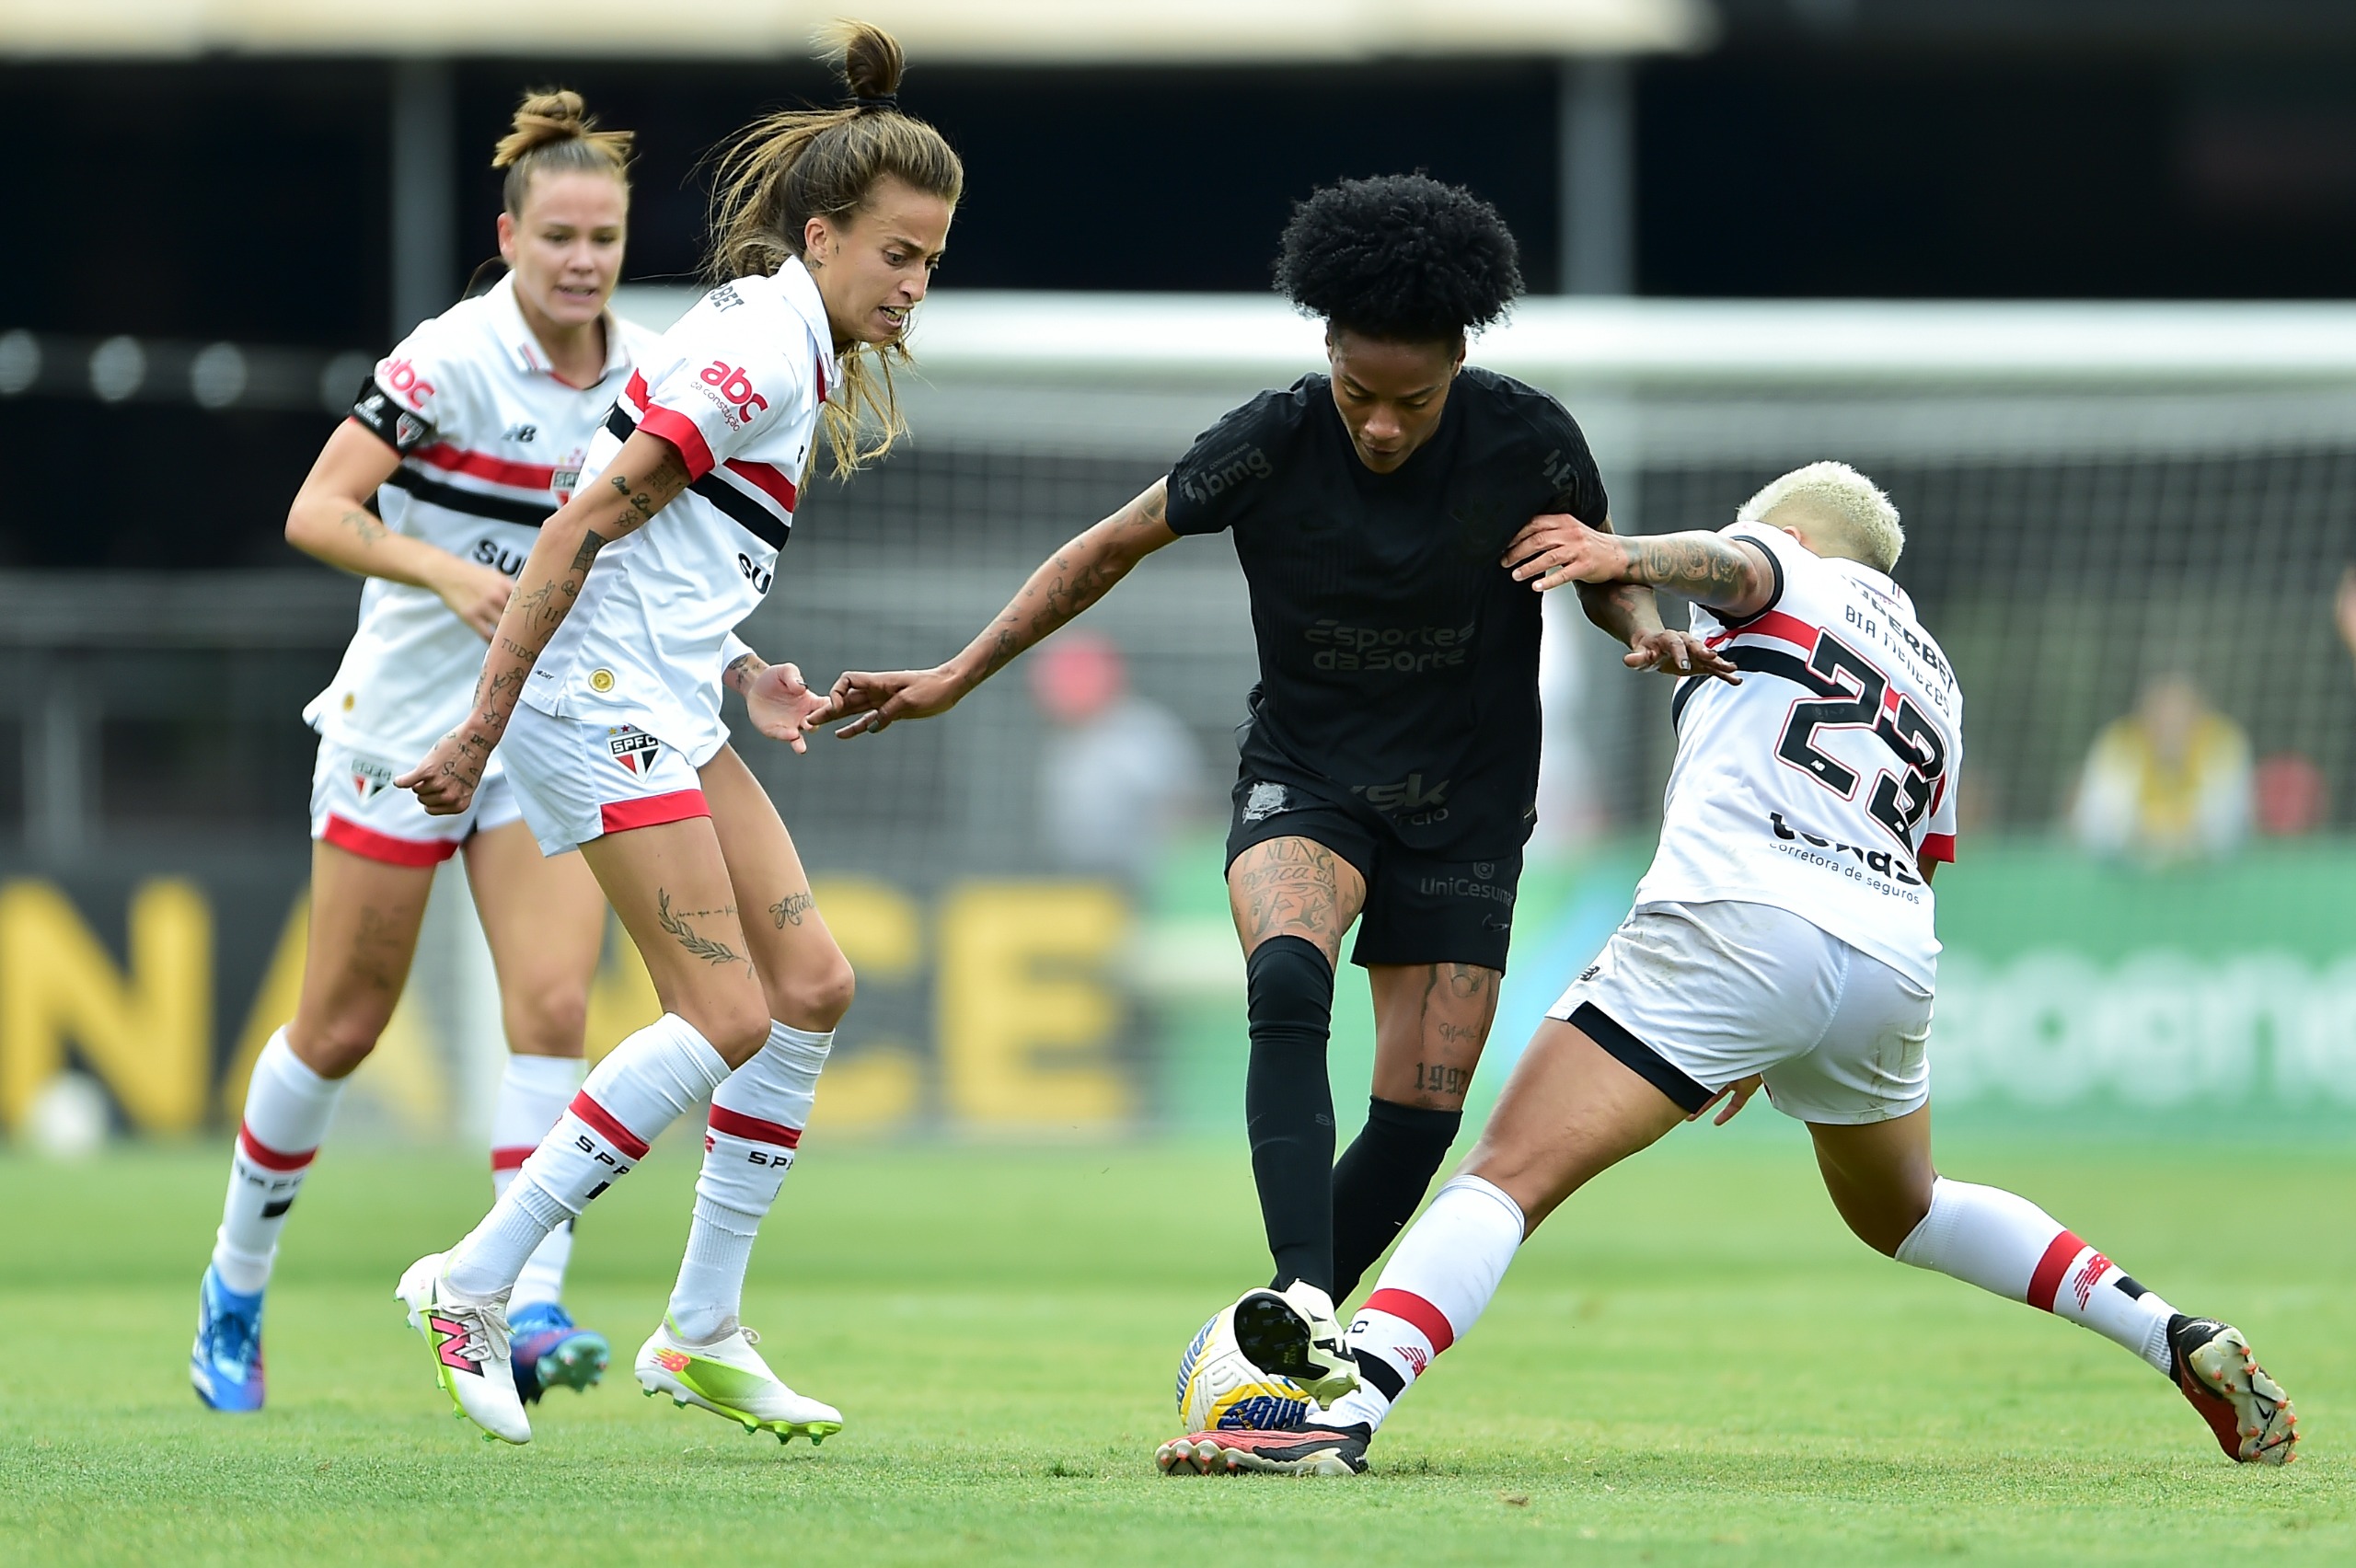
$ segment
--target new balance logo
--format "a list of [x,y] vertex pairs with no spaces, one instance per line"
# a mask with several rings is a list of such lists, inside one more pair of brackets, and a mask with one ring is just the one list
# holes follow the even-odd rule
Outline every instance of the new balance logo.
[[520,423],[509,427],[502,438],[505,441],[518,443],[531,443],[536,441],[538,433],[536,424]]
[[1429,1360],[1428,1355],[1419,1347],[1410,1346],[1394,1346],[1394,1354],[1411,1367],[1415,1376],[1420,1378],[1426,1369]]
[[2113,1266],[2108,1258],[2096,1251],[2071,1281],[2071,1288],[2082,1312],[2088,1307],[2092,1292],[2105,1273]]
[[462,1354],[466,1342],[466,1331],[460,1323],[444,1317],[429,1315],[427,1321],[430,1328],[438,1337],[436,1347],[438,1359],[443,1365],[456,1370],[481,1376],[481,1366]]

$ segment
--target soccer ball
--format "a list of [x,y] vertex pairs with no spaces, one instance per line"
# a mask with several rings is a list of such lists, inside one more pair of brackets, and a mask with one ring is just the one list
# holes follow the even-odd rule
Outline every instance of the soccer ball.
[[1215,1314],[1195,1334],[1182,1357],[1177,1369],[1176,1401],[1186,1432],[1245,1428],[1287,1428],[1304,1418],[1311,1405],[1308,1394],[1292,1380],[1263,1372],[1243,1355],[1235,1339],[1232,1306]]

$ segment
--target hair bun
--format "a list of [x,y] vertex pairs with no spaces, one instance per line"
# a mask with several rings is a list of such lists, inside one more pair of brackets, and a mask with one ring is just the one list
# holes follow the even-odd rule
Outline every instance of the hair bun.
[[491,167],[505,167],[538,148],[586,137],[594,129],[594,121],[585,117],[583,98],[576,92],[560,88],[527,93],[514,113],[512,131],[496,144]]
[[893,37],[871,24],[846,21],[837,24],[824,35],[830,53],[838,53],[837,73],[853,100],[895,99],[904,74],[905,61],[901,47]]

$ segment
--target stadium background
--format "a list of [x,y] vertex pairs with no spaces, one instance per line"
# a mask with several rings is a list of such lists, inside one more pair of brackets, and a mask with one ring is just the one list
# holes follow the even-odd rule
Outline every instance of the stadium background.
[[[917,59],[908,101],[960,143],[975,179],[922,329],[909,446],[849,487],[818,486],[753,640],[812,674],[936,661],[961,641],[1044,550],[1139,489],[1222,407],[1317,364],[1315,331],[1258,294],[1287,202],[1336,175],[1420,166],[1496,199],[1521,237],[1535,297],[1473,354],[1556,390],[1588,426],[1624,527],[1714,526],[1763,478],[1825,454],[1851,458],[1888,486],[1912,525],[1904,579],[1969,691],[1965,861],[1943,886],[1942,1104],[2009,1124],[2052,1114],[2165,1129],[2235,1110],[2332,1128],[2356,1101],[2356,941],[2339,915],[2356,857],[2356,679],[2331,613],[2356,485],[2356,313],[2336,304],[2356,222],[2356,24],[2327,4],[1940,6],[1900,0],[1594,0],[1563,7],[1336,7],[1314,27],[1218,6],[1108,12],[875,6]],[[0,258],[0,1121],[26,1132],[64,1073],[127,1135],[219,1130],[297,974],[310,738],[295,716],[348,636],[357,588],[279,541],[285,501],[364,365],[487,256],[497,188],[481,157],[524,84],[560,80],[641,137],[626,307],[662,321],[696,261],[702,151],[758,107],[826,93],[797,6],[687,7],[656,45],[624,6],[408,7],[398,17],[186,2],[155,7],[0,6],[0,190],[20,226]],[[1213,785],[1198,814],[1135,882],[1059,870],[1041,818],[1042,718],[1017,670],[943,721],[798,759],[753,743],[863,981],[817,1120],[839,1132],[1095,1136],[1229,1126],[1240,1093],[1241,977],[1218,881],[1217,810],[1253,659],[1232,555],[1215,541],[1159,557],[1092,619],[1118,641],[1138,693],[1183,720]],[[1621,677],[1594,639],[1568,628],[1548,646],[1549,780],[1487,1085],[1621,910],[1645,854],[1668,754],[1667,686]],[[2062,830],[2081,760],[2153,674],[2177,670],[2321,797],[2229,856],[2169,869],[2093,860]],[[500,1046],[465,901],[445,887],[406,1005],[343,1126],[425,1140],[470,1131]],[[644,978],[617,935],[595,1006],[594,1049],[652,1012]],[[1336,1078],[1346,1088],[1367,1046],[1362,998],[1337,1023]],[[565,16],[578,43],[529,47]]]
[[[2323,0],[862,0],[910,45],[909,100],[964,149],[973,186],[920,334],[913,444],[849,488],[817,483],[754,641],[812,670],[940,657],[1047,547],[1146,482],[1219,409],[1318,363],[1316,333],[1263,292],[1287,202],[1334,176],[1422,166],[1495,198],[1520,236],[1534,294],[1475,356],[1558,391],[1589,429],[1625,526],[1706,526],[1788,463],[1845,455],[1890,486],[1913,531],[1902,573],[1969,690],[1963,861],[1941,876],[1940,1170],[2028,1194],[2188,1309],[2231,1314],[2298,1399],[2300,1463],[2239,1470],[2149,1372],[2100,1339],[1873,1254],[1831,1212],[1795,1124],[1767,1111],[1680,1132],[1551,1217],[1489,1310],[1344,1485],[1190,1483],[1144,1461],[1173,1424],[1168,1368],[1205,1315],[1265,1265],[1237,1117],[1243,1025],[1212,817],[1182,827],[1114,881],[1077,874],[1040,829],[1068,741],[1018,664],[950,719],[796,760],[753,742],[863,978],[803,1161],[753,1260],[745,1309],[779,1368],[853,1422],[820,1452],[718,1439],[709,1421],[608,1387],[536,1406],[529,1448],[486,1450],[446,1418],[386,1296],[392,1271],[481,1214],[483,1080],[501,1046],[462,888],[442,886],[411,992],[306,1185],[270,1295],[270,1410],[227,1421],[190,1397],[183,1357],[246,1059],[292,1004],[311,738],[294,717],[349,636],[357,587],[283,546],[285,502],[365,365],[489,256],[497,184],[479,163],[524,85],[564,81],[642,136],[626,309],[661,319],[696,259],[702,149],[760,108],[830,92],[806,53],[814,0],[0,1],[0,1559],[58,1564],[579,1561],[1114,1563],[2213,1563],[2268,1552],[2353,1559],[2355,947],[2344,912],[2356,848],[2351,658],[2333,628],[2356,460],[2356,10]],[[1576,628],[1547,641],[1547,795],[1479,1112],[1545,1000],[1616,919],[1648,847],[1669,742],[1666,684],[1619,677],[1600,640]],[[2189,861],[2089,853],[2077,784],[2170,674],[2246,742],[2252,836]],[[1219,785],[1252,659],[1231,556],[1205,540],[1165,552],[1090,618]],[[698,1160],[676,1135],[584,1219],[567,1302],[626,1351],[668,1288]],[[1344,1133],[1357,1118],[1369,1020],[1345,983],[1334,1051]],[[615,941],[592,1020],[602,1046],[652,1007]]]

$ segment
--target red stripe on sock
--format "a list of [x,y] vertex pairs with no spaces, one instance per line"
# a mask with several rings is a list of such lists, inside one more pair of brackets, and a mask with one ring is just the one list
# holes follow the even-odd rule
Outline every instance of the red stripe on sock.
[[2085,1245],[2073,1232],[2064,1228],[2048,1246],[2034,1272],[2025,1299],[2028,1305],[2050,1312],[2068,1267]]
[[739,1113],[715,1103],[710,1109],[709,1125],[714,1131],[747,1140],[766,1143],[788,1148],[796,1148],[803,1130]]
[[649,1151],[649,1144],[635,1135],[596,1101],[584,1090],[577,1093],[568,1108],[572,1113],[614,1145],[625,1155],[633,1159],[642,1159]]
[[242,1154],[252,1163],[272,1170],[285,1172],[305,1170],[315,1159],[318,1147],[295,1152],[280,1151],[260,1142],[241,1121],[238,1142]]
[[510,1147],[495,1147],[491,1150],[491,1166],[494,1172],[512,1170],[520,1169],[534,1150],[534,1145]]
[[1431,1343],[1435,1355],[1444,1351],[1453,1343],[1453,1330],[1446,1317],[1434,1304],[1417,1295],[1396,1288],[1380,1288],[1372,1293],[1364,1303],[1365,1309],[1389,1313],[1413,1325]]

